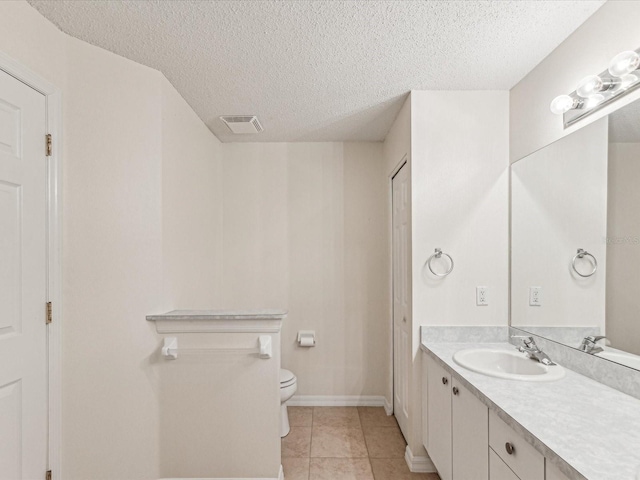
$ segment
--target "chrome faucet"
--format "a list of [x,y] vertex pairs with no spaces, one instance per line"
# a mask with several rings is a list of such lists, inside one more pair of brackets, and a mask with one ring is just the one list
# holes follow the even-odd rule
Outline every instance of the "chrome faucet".
[[605,350],[596,344],[597,342],[607,338],[604,336],[586,336],[582,341],[579,347],[579,350],[591,354],[596,354]]
[[521,352],[526,353],[529,358],[538,361],[538,362],[549,366],[556,365],[549,357],[546,353],[545,353],[537,346],[533,337],[531,336],[524,336],[512,335],[511,338],[515,339],[519,339],[522,341],[522,345],[516,348]]

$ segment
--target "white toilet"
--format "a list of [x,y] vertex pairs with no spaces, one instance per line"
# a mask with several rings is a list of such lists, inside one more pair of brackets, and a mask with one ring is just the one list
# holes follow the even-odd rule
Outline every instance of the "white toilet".
[[281,410],[281,430],[280,428],[281,437],[285,437],[289,432],[290,428],[286,403],[295,393],[297,389],[297,378],[291,371],[281,368],[280,373]]

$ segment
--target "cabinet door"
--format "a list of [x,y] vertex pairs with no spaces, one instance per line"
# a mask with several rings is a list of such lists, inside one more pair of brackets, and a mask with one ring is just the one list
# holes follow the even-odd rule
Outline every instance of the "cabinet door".
[[441,480],[452,480],[452,436],[451,421],[452,417],[451,404],[451,375],[429,356],[426,363],[427,367],[427,405],[428,425],[426,449],[437,470]]
[[452,379],[452,467],[454,480],[489,480],[488,450],[489,446],[488,437],[489,416],[488,407],[467,389],[460,384],[456,379]]
[[492,449],[489,450],[490,476],[490,480],[520,480],[516,475],[500,458]]

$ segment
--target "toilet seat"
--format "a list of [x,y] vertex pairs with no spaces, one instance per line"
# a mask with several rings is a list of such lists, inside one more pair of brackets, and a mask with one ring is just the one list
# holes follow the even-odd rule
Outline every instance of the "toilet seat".
[[285,388],[290,386],[296,383],[297,379],[295,375],[290,371],[285,369],[281,369],[280,372],[280,388]]
[[287,402],[293,397],[297,390],[297,378],[291,371],[284,369],[280,369],[280,392],[281,412],[280,419],[281,417],[280,434],[281,438],[285,436],[290,432],[290,427],[287,409]]

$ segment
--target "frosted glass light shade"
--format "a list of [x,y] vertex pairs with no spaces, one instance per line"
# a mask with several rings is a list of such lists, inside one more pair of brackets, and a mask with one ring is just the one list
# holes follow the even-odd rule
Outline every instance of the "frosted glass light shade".
[[584,77],[579,83],[576,89],[576,93],[583,98],[587,98],[594,94],[599,92],[604,89],[604,83],[602,79],[597,75],[589,75],[591,76]]
[[638,82],[638,76],[634,74],[626,74],[621,77],[621,89],[625,89]]
[[616,77],[621,77],[634,71],[640,67],[640,55],[634,51],[624,51],[615,56],[610,62],[608,70],[610,74]]
[[572,97],[568,95],[560,95],[553,100],[550,105],[550,109],[552,113],[560,115],[565,113],[573,108],[577,107],[577,100]]

